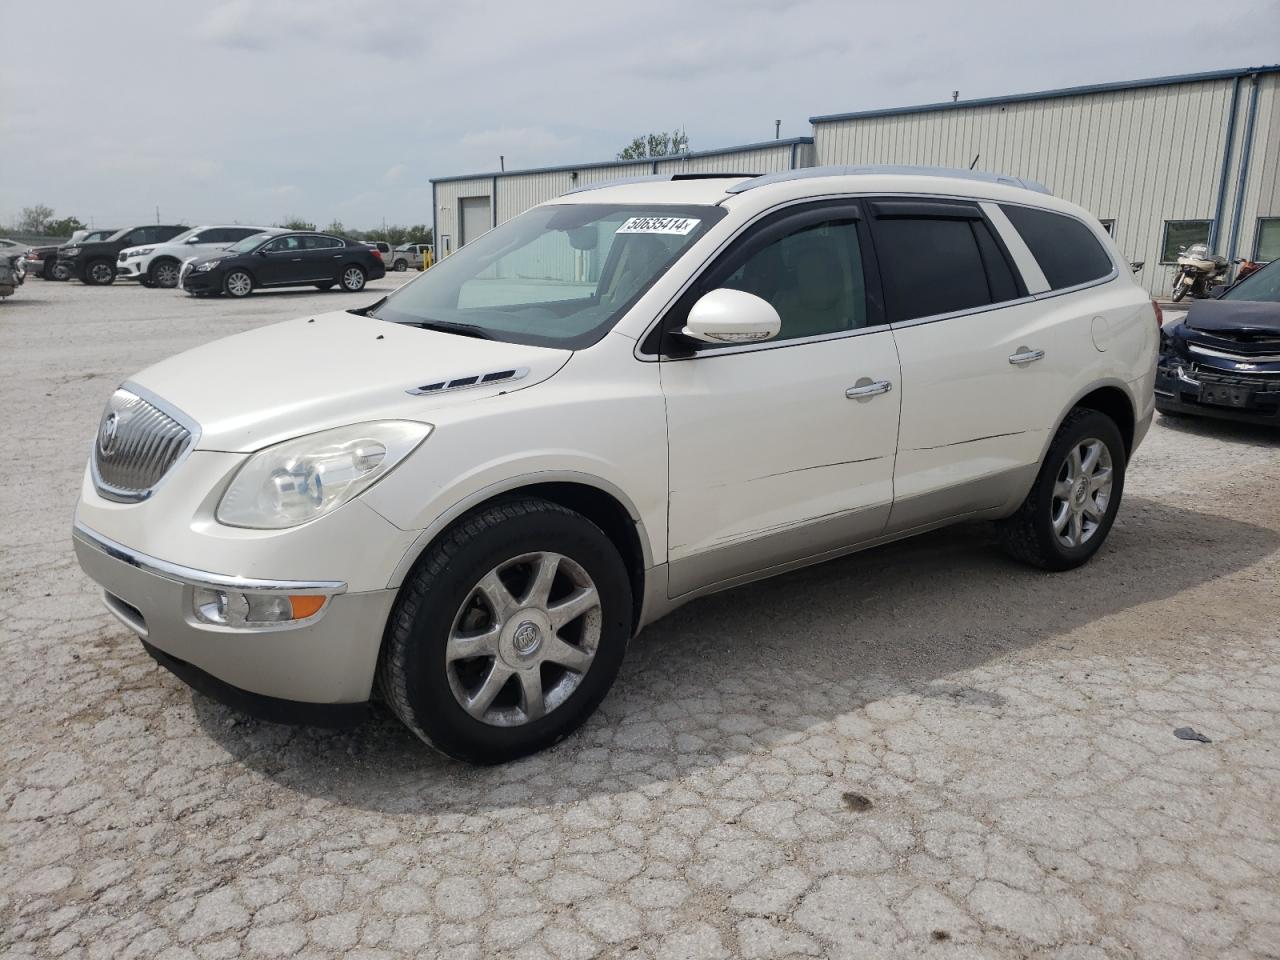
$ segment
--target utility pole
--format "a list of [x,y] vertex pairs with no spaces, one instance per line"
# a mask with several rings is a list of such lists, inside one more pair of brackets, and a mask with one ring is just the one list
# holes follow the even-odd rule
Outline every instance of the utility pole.
[[780,129],[781,119],[775,121],[775,140],[780,139]]
[[155,208],[155,213],[157,226],[160,222],[160,215],[158,203]]
[[959,91],[957,90],[952,92],[952,102],[958,101]]
[[505,156],[500,154],[500,171],[505,173]]

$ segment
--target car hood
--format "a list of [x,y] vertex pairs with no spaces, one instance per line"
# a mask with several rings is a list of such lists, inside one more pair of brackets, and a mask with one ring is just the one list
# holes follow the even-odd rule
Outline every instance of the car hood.
[[1188,329],[1239,341],[1280,340],[1280,303],[1267,301],[1223,300],[1202,300],[1192,304],[1183,323]]
[[[476,403],[535,384],[555,374],[572,355],[571,351],[483,340],[392,323],[345,312],[335,312],[270,325],[219,340],[175,356],[140,372],[130,381],[183,412],[201,427],[197,449],[246,453],[291,438],[335,426],[381,419],[410,419],[431,422],[432,412],[454,404]],[[411,394],[415,388],[507,372],[519,375],[487,385],[468,385]]]

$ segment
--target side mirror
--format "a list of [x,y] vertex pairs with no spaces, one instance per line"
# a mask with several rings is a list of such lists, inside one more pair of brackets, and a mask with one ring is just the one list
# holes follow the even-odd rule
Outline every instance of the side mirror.
[[260,256],[266,257],[269,252],[265,247],[261,247],[255,252]]
[[752,294],[727,288],[720,288],[703,295],[690,309],[682,335],[696,341],[717,344],[736,344],[762,342],[776,337],[780,331],[781,323],[779,315],[773,306],[761,298]]
[[197,236],[193,236],[186,239],[185,243],[190,244],[195,244],[200,242],[200,238],[197,234]]

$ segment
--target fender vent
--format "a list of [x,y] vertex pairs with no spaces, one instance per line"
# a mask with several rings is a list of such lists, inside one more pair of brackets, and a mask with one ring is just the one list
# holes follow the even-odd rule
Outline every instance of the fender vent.
[[518,368],[460,377],[436,382],[407,389],[406,393],[417,396],[435,394],[477,386],[518,380],[524,378],[529,372],[528,368]]

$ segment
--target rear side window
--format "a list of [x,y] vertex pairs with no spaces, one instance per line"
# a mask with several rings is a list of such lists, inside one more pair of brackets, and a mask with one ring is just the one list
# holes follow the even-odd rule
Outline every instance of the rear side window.
[[1093,233],[1084,223],[1071,217],[1035,208],[1002,204],[1001,208],[1022,237],[1041,268],[1052,290],[1056,290],[1091,282],[1107,276],[1114,268],[1112,261]]
[[1013,272],[985,222],[980,219],[882,216],[875,221],[875,242],[887,303],[893,320],[902,321],[972,309],[1017,298],[1020,294]]

